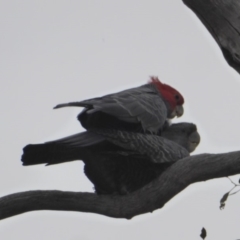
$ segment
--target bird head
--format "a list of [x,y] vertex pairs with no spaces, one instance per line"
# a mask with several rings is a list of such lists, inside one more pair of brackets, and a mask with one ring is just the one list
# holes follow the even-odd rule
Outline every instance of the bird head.
[[175,116],[180,117],[183,115],[184,109],[183,110],[184,99],[183,97],[177,90],[170,86],[161,82],[158,78],[159,77],[151,77],[149,83],[154,85],[157,88],[166,104],[168,109],[168,118],[174,118]]
[[166,138],[177,143],[189,151],[189,153],[193,152],[199,144],[200,142],[200,136],[197,130],[197,128],[195,124],[183,122],[183,123],[172,124],[163,131],[161,136]]

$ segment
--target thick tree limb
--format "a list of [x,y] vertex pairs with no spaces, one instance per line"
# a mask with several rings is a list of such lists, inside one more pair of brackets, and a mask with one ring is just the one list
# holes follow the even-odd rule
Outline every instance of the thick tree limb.
[[225,58],[229,65],[235,69],[240,74],[240,1],[232,0],[182,0],[199,18],[205,26],[209,31],[216,41],[221,49]]
[[222,154],[201,154],[186,158],[179,161],[173,165],[157,179],[140,190],[131,194],[124,196],[100,196],[93,193],[84,193],[53,191],[32,191],[17,193],[0,198],[0,219],[2,219],[26,212],[38,210],[50,210],[73,211],[98,213],[107,216],[117,218],[125,218],[129,219],[137,215],[153,211],[162,207],[172,198],[188,186],[193,183],[236,174],[240,173],[240,151]]

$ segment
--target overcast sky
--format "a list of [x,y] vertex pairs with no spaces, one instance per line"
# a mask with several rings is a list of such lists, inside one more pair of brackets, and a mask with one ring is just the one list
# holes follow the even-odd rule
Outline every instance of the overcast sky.
[[[178,89],[185,97],[185,115],[176,121],[184,121],[196,123],[201,137],[201,142],[195,154],[207,152],[216,153],[238,150],[240,146],[239,114],[240,90],[240,82],[239,75],[227,65],[218,46],[198,19],[181,1],[138,0],[128,1],[92,0],[70,1],[2,1],[0,3],[0,87],[1,91],[0,146],[0,195],[3,196],[14,192],[43,189],[75,191],[93,191],[92,185],[84,175],[81,161],[47,167],[41,165],[30,167],[22,167],[20,160],[23,147],[30,143],[38,143],[59,138],[82,131],[76,117],[81,108],[52,109],[56,104],[99,96],[146,83],[150,75],[156,75],[164,82]],[[198,240],[201,228],[205,227],[208,232],[208,240],[216,239],[221,240],[240,238],[240,194],[235,195],[228,200],[226,209],[219,211],[219,200],[232,186],[228,179],[224,178],[191,185],[160,209],[150,214],[138,216],[129,221],[110,218],[96,214],[69,212],[45,211],[28,213],[0,221],[0,238],[6,240],[20,239],[31,240],[61,240],[124,239],[153,240],[158,239],[171,240],[175,239]],[[231,178],[238,181],[239,175]]]

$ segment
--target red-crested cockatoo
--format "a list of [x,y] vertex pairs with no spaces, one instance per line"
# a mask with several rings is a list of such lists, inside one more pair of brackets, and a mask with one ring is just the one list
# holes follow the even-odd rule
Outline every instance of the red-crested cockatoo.
[[163,83],[156,77],[151,77],[149,83],[138,87],[129,89],[116,93],[97,98],[94,98],[77,102],[66,103],[57,105],[54,109],[58,108],[74,106],[79,107],[84,107],[83,111],[78,115],[78,119],[85,129],[99,128],[103,128],[123,130],[134,132],[152,133],[157,134],[161,131],[167,119],[169,119],[182,116],[184,100],[183,96],[175,89],[168,85]]

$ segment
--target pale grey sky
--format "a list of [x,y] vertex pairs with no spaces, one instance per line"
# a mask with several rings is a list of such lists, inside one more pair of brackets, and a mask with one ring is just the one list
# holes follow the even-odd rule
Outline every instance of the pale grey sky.
[[[206,152],[226,152],[240,149],[240,132],[238,128],[240,120],[239,106],[240,98],[240,82],[239,75],[227,65],[218,47],[205,28],[190,10],[180,1],[139,0],[127,1],[94,0],[70,1],[2,1],[0,3],[0,82],[1,96],[0,143],[1,147],[0,158],[0,196],[20,191],[44,189],[53,189],[73,191],[93,191],[92,185],[83,174],[81,161],[49,167],[41,165],[30,167],[22,167],[20,160],[22,149],[26,144],[43,142],[72,134],[83,130],[75,118],[81,109],[75,108],[51,110],[57,103],[86,99],[144,84],[150,75],[157,75],[164,82],[176,87],[185,97],[185,114],[179,121],[195,122],[201,135],[201,142],[195,154]],[[219,211],[219,201],[223,194],[231,188],[230,182],[225,178],[192,185],[173,199],[163,208],[152,213],[136,217],[129,221],[110,218],[94,214],[49,211],[33,212],[13,217],[0,222],[0,238],[5,240],[22,239],[28,240],[101,239],[124,239],[153,240],[158,239],[171,240],[175,239],[198,240],[201,229],[204,225],[208,232],[208,240],[215,239],[222,240],[240,238],[239,222],[240,218],[240,194],[234,196],[229,199],[225,210]],[[238,180],[239,175],[232,178]]]

